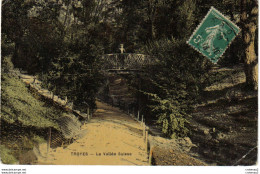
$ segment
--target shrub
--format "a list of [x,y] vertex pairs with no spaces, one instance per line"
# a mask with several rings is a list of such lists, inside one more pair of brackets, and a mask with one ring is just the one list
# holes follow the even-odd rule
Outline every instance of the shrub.
[[17,162],[17,159],[12,155],[10,150],[5,147],[4,145],[0,145],[0,150],[1,162],[5,164],[13,164]]
[[192,104],[198,101],[201,92],[204,87],[204,83],[208,68],[212,64],[203,57],[193,50],[182,40],[177,40],[173,38],[171,39],[163,39],[150,43],[142,49],[143,53],[150,55],[153,59],[154,65],[147,68],[146,84],[142,84],[142,93],[150,97],[150,99],[147,104],[151,110],[151,114],[157,117],[157,122],[162,128],[162,132],[169,137],[173,138],[178,137],[186,136],[188,132],[187,125],[188,123],[187,118],[192,108]]

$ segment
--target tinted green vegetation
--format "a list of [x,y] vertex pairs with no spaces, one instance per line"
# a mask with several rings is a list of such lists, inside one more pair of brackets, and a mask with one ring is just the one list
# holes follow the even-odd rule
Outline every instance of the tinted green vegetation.
[[[10,56],[15,67],[23,69],[38,77],[44,82],[44,86],[59,96],[74,102],[74,106],[82,111],[86,111],[87,106],[95,110],[95,102],[97,94],[105,79],[100,70],[102,65],[100,58],[104,53],[119,53],[118,44],[124,44],[125,51],[129,53],[133,52],[147,54],[156,59],[153,67],[145,67],[143,75],[134,75],[126,77],[131,88],[135,89],[139,100],[137,104],[142,108],[142,113],[150,120],[156,119],[164,134],[169,137],[184,136],[188,133],[186,119],[192,110],[192,105],[200,100],[201,91],[210,83],[207,72],[213,65],[205,58],[188,46],[186,42],[196,27],[201,21],[211,6],[213,6],[239,25],[244,27],[244,31],[250,31],[252,38],[258,37],[252,29],[257,28],[257,24],[254,19],[258,9],[255,1],[215,0],[211,1],[201,0],[188,0],[184,1],[178,0],[112,0],[108,1],[100,0],[78,0],[42,1],[30,0],[26,1],[18,0],[4,0],[2,11],[2,47],[3,57]],[[40,127],[48,126],[57,127],[52,120],[59,115],[51,109],[41,108],[45,105],[28,96],[18,79],[8,77],[3,74],[3,117],[7,122],[12,123],[16,120],[26,125],[34,124]],[[245,58],[245,48],[251,44],[250,55],[255,55],[255,48],[251,46],[258,43],[251,39],[249,44],[240,44],[245,41],[245,34],[240,34],[220,60],[220,65],[227,65],[247,62]],[[243,4],[253,17],[240,24],[241,4]],[[10,69],[8,61],[3,64],[3,69]],[[249,63],[253,65],[257,64],[253,59]],[[246,26],[251,20],[252,28]],[[250,75],[248,70],[247,80]],[[39,124],[36,120],[41,120]]]
[[14,156],[10,154],[10,150],[3,145],[0,145],[0,149],[1,161],[5,164],[14,164],[17,160]]
[[30,126],[42,128],[45,127],[53,127],[59,130],[58,124],[54,121],[62,114],[56,110],[45,105],[45,103],[38,100],[32,96],[28,89],[23,82],[16,77],[9,76],[5,74],[2,77],[2,91],[1,89],[2,97],[2,109],[1,113],[2,115],[2,119],[9,123],[13,123],[18,122],[25,126]]
[[188,132],[187,127],[187,118],[191,109],[191,105],[197,102],[198,98],[203,87],[209,66],[207,60],[203,59],[200,55],[191,51],[184,41],[172,39],[163,39],[145,47],[146,54],[157,55],[158,63],[153,68],[149,70],[149,77],[145,77],[148,81],[148,85],[144,85],[142,90],[147,91],[149,97],[149,93],[153,93],[156,97],[150,97],[152,104],[147,106],[152,108],[152,113],[156,115],[158,121],[156,121],[162,125],[162,132],[171,137],[182,136],[186,136]]

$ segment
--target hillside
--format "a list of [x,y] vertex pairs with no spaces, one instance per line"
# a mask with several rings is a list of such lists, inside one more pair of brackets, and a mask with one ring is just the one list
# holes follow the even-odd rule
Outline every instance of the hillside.
[[54,120],[58,118],[61,114],[59,111],[49,107],[44,103],[33,96],[23,82],[17,77],[9,75],[3,75],[2,78],[2,119],[6,122],[10,124],[15,123],[19,123],[25,126],[30,126],[42,128],[47,127],[52,127],[59,130],[58,125]]
[[213,69],[210,74],[210,78],[212,78],[212,83],[204,90],[201,103],[195,106],[195,110],[192,114],[190,121],[190,127],[192,131],[191,138],[193,143],[197,146],[192,149],[192,151],[199,154],[198,157],[204,160],[211,165],[255,165],[257,158],[257,141],[258,105],[258,101],[257,92],[249,91],[245,88],[245,76],[242,66],[234,66],[236,67],[220,68]]
[[[40,93],[30,88],[30,86],[22,81],[20,72],[18,74],[9,72],[5,73],[1,76],[2,81],[1,94],[2,94],[1,103],[1,161],[8,164],[17,163],[24,164],[31,163],[30,158],[35,159],[35,155],[31,155],[27,160],[25,154],[30,154],[34,147],[37,147],[41,143],[47,142],[50,128],[52,130],[52,134],[56,134],[63,141],[70,139],[75,135],[72,135],[73,131],[68,131],[68,129],[72,127],[66,123],[65,118],[69,118],[76,123],[78,122],[74,115],[61,108],[58,108],[49,101],[43,98]],[[55,144],[51,144],[52,147]]]

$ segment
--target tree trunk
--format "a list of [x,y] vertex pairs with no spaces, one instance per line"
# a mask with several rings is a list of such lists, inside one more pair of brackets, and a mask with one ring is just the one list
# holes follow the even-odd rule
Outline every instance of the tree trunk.
[[155,32],[154,19],[151,19],[151,37],[153,41],[155,38]]
[[20,43],[21,43],[20,39],[16,39],[14,42],[15,44],[14,51],[11,61],[12,59],[12,62],[16,68],[17,65],[17,67],[21,67],[20,62],[20,57],[19,59],[20,54],[19,56]]
[[241,3],[241,15],[242,31],[242,35],[244,42],[245,55],[244,56],[244,67],[246,78],[246,84],[249,89],[257,90],[258,88],[258,62],[257,57],[255,53],[255,37],[257,26],[258,7],[256,3],[253,3],[247,0],[242,0]]
[[156,8],[158,1],[154,0],[149,0],[148,9],[148,13],[150,25],[150,35],[152,40],[154,40],[156,36],[155,30],[155,26],[154,24],[156,12]]
[[63,25],[66,27],[66,25],[69,13],[69,7],[71,3],[71,1],[68,2],[70,3],[68,3],[65,16],[64,23]]

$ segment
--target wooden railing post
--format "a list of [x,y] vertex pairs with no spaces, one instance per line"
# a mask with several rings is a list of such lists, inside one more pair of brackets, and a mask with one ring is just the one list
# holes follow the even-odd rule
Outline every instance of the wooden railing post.
[[90,120],[90,111],[88,106],[87,110],[88,120]]
[[153,146],[150,146],[149,159],[149,165],[152,165],[152,161],[153,151]]
[[145,133],[146,129],[146,126],[144,124],[143,129],[143,137],[145,142],[146,136],[145,138],[146,134],[145,136],[146,131]]
[[31,84],[35,84],[36,78],[36,76],[33,76],[33,83]]
[[148,131],[146,129],[145,133],[146,131],[145,136],[145,150],[147,153],[148,149]]
[[47,149],[47,155],[48,155],[51,143],[51,128],[50,126],[48,132],[48,136]]

